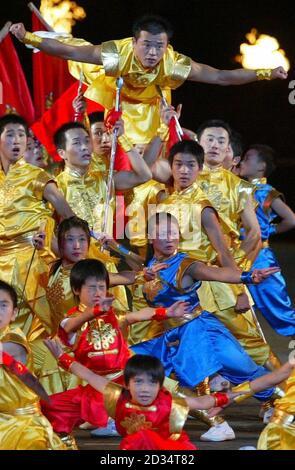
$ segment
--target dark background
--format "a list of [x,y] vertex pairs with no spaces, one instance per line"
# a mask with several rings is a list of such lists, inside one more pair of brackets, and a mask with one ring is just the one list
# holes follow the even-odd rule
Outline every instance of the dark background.
[[[246,143],[267,143],[276,149],[278,157],[278,168],[269,181],[285,194],[289,205],[295,210],[294,144],[295,108],[288,101],[290,80],[295,80],[294,66],[295,62],[294,31],[295,21],[295,8],[292,2],[273,0],[240,1],[224,0],[183,0],[177,2],[148,0],[147,2],[136,0],[121,1],[111,0],[78,0],[77,3],[85,9],[87,16],[85,20],[76,24],[72,32],[74,36],[84,38],[94,43],[131,36],[131,26],[135,18],[146,13],[157,13],[169,19],[174,28],[174,35],[171,41],[175,50],[188,55],[198,62],[205,63],[218,68],[230,69],[238,67],[233,58],[239,53],[240,43],[246,42],[245,35],[254,27],[260,32],[276,37],[291,63],[288,81],[261,82],[237,87],[223,87],[187,82],[173,93],[173,104],[183,103],[182,125],[195,130],[203,120],[211,118],[221,118],[227,121],[242,134]],[[11,0],[1,4],[1,19],[3,24],[7,19],[14,22],[23,21],[30,31],[31,15],[25,0]],[[31,85],[31,53],[20,44],[16,45],[30,85]],[[35,0],[35,5],[39,7],[39,1]]]

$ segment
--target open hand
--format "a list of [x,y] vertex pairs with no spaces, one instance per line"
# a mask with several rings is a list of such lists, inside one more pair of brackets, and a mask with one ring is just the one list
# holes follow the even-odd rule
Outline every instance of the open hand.
[[108,296],[100,298],[96,305],[97,305],[104,311],[108,311],[115,299],[114,296],[110,295],[108,295]]
[[146,281],[150,281],[155,279],[156,278],[156,274],[161,270],[166,269],[168,265],[165,263],[158,263],[148,268],[143,268],[144,278],[145,276]]
[[54,357],[58,359],[63,353],[64,351],[60,342],[58,339],[46,339],[43,341]]
[[251,276],[254,283],[257,284],[261,282],[273,274],[280,271],[280,268],[278,267],[270,267],[272,268],[254,269]]
[[190,306],[189,302],[177,301],[167,309],[167,317],[172,318],[176,318],[183,317],[184,315],[189,313],[189,310]]

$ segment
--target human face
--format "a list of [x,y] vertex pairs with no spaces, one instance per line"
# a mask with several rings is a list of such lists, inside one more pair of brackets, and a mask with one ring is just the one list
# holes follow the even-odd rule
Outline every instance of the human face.
[[141,31],[138,38],[133,38],[133,46],[134,52],[136,57],[144,68],[150,69],[156,67],[157,65],[162,59],[166,51],[168,44],[168,38],[166,33],[164,32],[157,34],[152,34],[146,31]]
[[225,128],[219,127],[212,127],[210,128],[206,128],[203,132],[200,139],[200,144],[203,148],[205,153],[205,163],[209,168],[213,168],[221,166],[226,156],[226,151],[228,150],[229,142],[229,137],[228,133]]
[[265,168],[265,164],[264,163],[260,161],[257,151],[254,149],[249,149],[245,154],[240,166],[240,176],[249,180],[250,181],[253,179],[263,177]]
[[73,227],[67,231],[64,236],[63,244],[61,248],[62,256],[62,265],[72,264],[77,262],[87,257],[88,251],[89,246],[87,237],[85,233],[82,228],[77,227]]
[[143,406],[148,406],[152,404],[157,397],[160,390],[160,386],[159,382],[154,380],[151,376],[144,372],[139,374],[138,374],[133,377],[129,379],[128,389],[131,395],[133,403]]
[[26,149],[27,142],[27,138],[25,128],[20,124],[14,123],[10,123],[5,126],[2,133],[0,137],[0,154],[2,162],[3,167],[9,167],[9,165],[15,163],[24,153]]
[[9,293],[4,290],[0,290],[0,330],[5,328],[9,325],[11,321],[15,319],[17,311],[17,309],[13,307],[13,303]]
[[179,191],[187,188],[195,182],[197,178],[200,171],[200,168],[195,156],[188,153],[177,153],[174,157],[172,165],[172,173],[174,184],[175,189]]
[[80,291],[81,292],[75,292],[76,295],[79,295],[80,302],[88,307],[93,307],[99,304],[100,300],[107,296],[107,289],[106,282],[102,280],[97,280],[97,278],[91,276],[91,277],[87,278]]
[[235,168],[239,163],[241,158],[240,156],[234,156],[233,150],[231,144],[229,144],[228,149],[227,149],[225,158],[223,161],[223,162],[222,166],[227,170],[234,172]]
[[160,221],[159,225],[155,227],[154,235],[152,240],[154,252],[157,258],[166,258],[172,256],[178,248],[179,240],[179,228],[177,223],[173,221],[166,221],[164,216],[162,221]]
[[101,122],[96,122],[91,125],[91,137],[93,148],[94,153],[98,155],[109,155],[111,148],[111,138],[108,132],[107,131],[103,121]]
[[65,161],[66,166],[83,174],[86,172],[91,160],[92,145],[88,133],[84,129],[80,128],[74,128],[69,130],[65,132],[66,140],[66,150],[59,149],[59,154]]
[[45,168],[46,166],[42,150],[42,147],[38,140],[33,138],[34,137],[28,137],[27,146],[26,150],[24,153],[24,158],[26,162],[32,165],[36,166],[40,168]]

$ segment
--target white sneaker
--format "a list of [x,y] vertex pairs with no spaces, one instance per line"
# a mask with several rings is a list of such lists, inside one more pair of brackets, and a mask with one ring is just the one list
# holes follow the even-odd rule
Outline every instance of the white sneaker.
[[79,429],[84,430],[94,430],[95,428],[96,427],[91,424],[87,422],[85,422],[83,423],[79,426]]
[[274,408],[272,407],[265,411],[264,415],[263,416],[263,422],[264,424],[268,424],[269,423],[272,416],[274,412]]
[[246,450],[246,451],[248,450],[252,451],[253,450],[257,450],[256,447],[252,446],[244,446],[242,447],[241,447],[237,450],[243,450],[241,451]]
[[235,438],[235,434],[233,430],[225,420],[224,422],[212,427],[205,433],[200,436],[200,440],[203,441],[207,441],[220,442],[228,440],[234,440]]
[[115,425],[115,421],[113,419],[109,419],[107,426],[103,428],[97,428],[90,432],[91,437],[102,437],[107,436],[111,437],[120,436],[116,429]]
[[209,381],[210,389],[211,391],[215,392],[219,392],[223,391],[231,389],[230,388],[230,382],[222,376],[218,374],[217,374]]

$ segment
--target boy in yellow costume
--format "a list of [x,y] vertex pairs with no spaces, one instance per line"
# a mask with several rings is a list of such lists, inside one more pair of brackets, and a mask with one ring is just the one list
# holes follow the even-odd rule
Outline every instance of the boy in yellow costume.
[[17,312],[17,296],[15,291],[11,286],[0,280],[0,400],[0,450],[65,450],[65,447],[59,437],[54,433],[50,424],[40,411],[39,401],[38,396],[17,377],[13,374],[5,364],[3,352],[7,353],[15,359],[30,368],[32,362],[32,358],[28,344],[24,334],[17,328],[11,329],[9,324],[12,322]]
[[[22,118],[16,115],[7,115],[0,118],[0,278],[4,281],[15,286],[21,304],[16,320],[16,326],[20,327],[26,335],[32,327],[32,320],[34,315],[46,308],[42,300],[44,292],[42,280],[48,271],[47,264],[48,260],[52,258],[50,247],[53,231],[54,222],[52,218],[52,211],[48,207],[48,201],[61,217],[68,217],[74,214],[55,184],[54,179],[43,170],[26,162],[22,156],[26,149],[28,130],[26,123]],[[46,244],[41,256],[35,249],[32,238],[39,230],[41,220],[46,221]]]
[[[71,207],[79,217],[87,221],[92,230],[96,232],[101,232],[104,218],[104,205],[107,193],[106,174],[91,168],[91,155],[92,147],[88,131],[81,123],[68,123],[61,127],[55,135],[55,144],[59,154],[65,160],[65,169],[57,177],[58,185]],[[106,232],[111,236],[113,232],[113,218],[115,206],[114,201],[114,189],[126,190],[143,183],[151,178],[151,173],[144,161],[133,148],[131,144],[126,146],[126,140],[124,139],[122,121],[117,121],[116,125],[118,130],[119,140],[124,146],[133,171],[123,171],[115,173],[113,179],[113,188],[111,196],[111,208],[107,222]],[[107,269],[111,272],[117,272],[113,259],[106,253],[101,252],[100,245],[92,240],[89,251],[89,256],[106,262]],[[117,302],[116,308],[124,311],[128,308],[125,289],[117,286],[113,292]]]
[[251,70],[241,69],[229,71],[216,69],[196,62],[184,55],[175,52],[169,42],[172,35],[171,27],[165,19],[155,16],[146,16],[137,20],[133,26],[133,37],[105,42],[100,45],[93,45],[81,39],[67,38],[63,39],[57,35],[58,40],[40,37],[26,31],[22,23],[12,25],[10,30],[20,41],[33,46],[49,54],[70,60],[69,67],[71,73],[78,79],[82,69],[85,83],[89,86],[85,96],[103,105],[107,109],[111,109],[114,105],[115,89],[115,81],[118,76],[122,77],[124,81],[122,92],[122,105],[123,117],[126,128],[126,134],[133,144],[146,143],[150,142],[159,127],[160,120],[158,108],[159,94],[156,86],[161,87],[166,98],[170,103],[171,89],[177,89],[185,80],[223,85],[240,85],[263,79],[287,78],[287,74],[283,68],[279,67],[273,70]]

